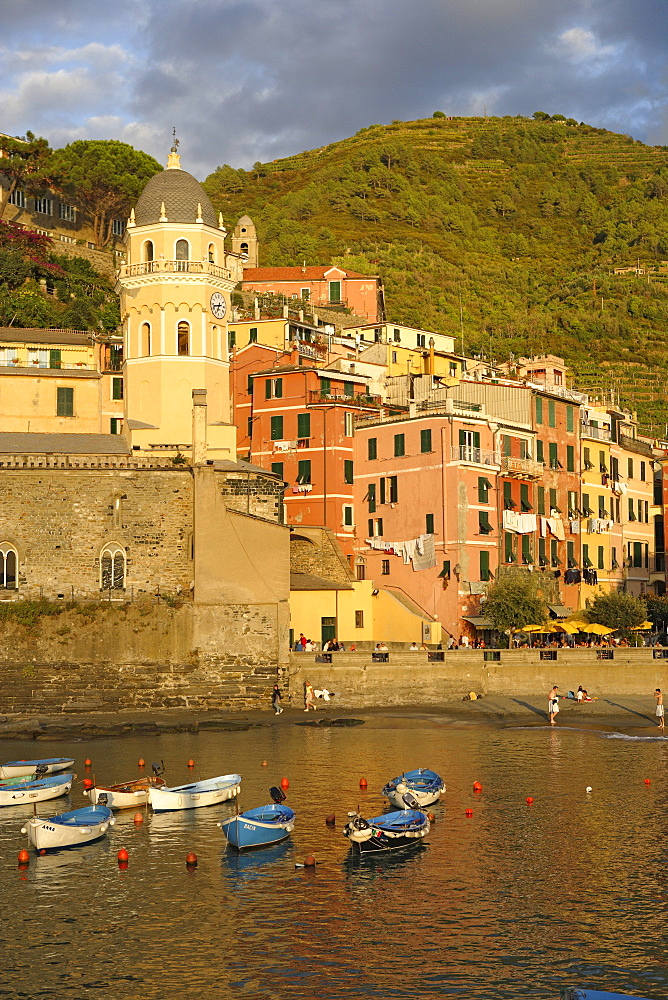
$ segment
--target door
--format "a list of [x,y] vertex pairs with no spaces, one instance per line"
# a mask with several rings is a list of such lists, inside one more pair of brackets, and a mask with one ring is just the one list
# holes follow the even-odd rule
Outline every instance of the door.
[[336,617],[321,617],[321,641],[323,646],[328,640],[335,638],[336,630]]

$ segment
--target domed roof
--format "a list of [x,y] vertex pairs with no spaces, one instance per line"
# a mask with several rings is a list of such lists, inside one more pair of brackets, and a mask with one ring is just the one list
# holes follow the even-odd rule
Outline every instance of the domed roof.
[[246,226],[254,226],[253,220],[247,215],[242,215],[244,216],[240,217],[237,223],[237,227]]
[[162,202],[165,206],[167,222],[194,225],[198,215],[198,204],[201,205],[202,217],[205,224],[214,228],[219,227],[217,214],[208,196],[194,176],[179,168],[168,168],[153,176],[146,185],[135,207],[135,222],[137,226],[157,224],[160,220]]

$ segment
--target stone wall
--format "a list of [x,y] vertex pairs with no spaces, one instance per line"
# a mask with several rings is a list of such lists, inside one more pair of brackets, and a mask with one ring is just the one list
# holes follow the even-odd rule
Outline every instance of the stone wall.
[[428,662],[426,652],[390,652],[386,663],[373,662],[370,652],[332,653],[332,663],[317,663],[313,654],[294,653],[290,655],[289,681],[286,687],[295,705],[301,704],[304,680],[308,680],[316,688],[326,688],[337,693],[332,707],[343,709],[355,709],[388,706],[436,706],[460,699],[471,690],[480,694],[514,697],[545,697],[555,682],[563,695],[582,684],[592,696],[619,695],[644,695],[651,701],[654,688],[668,689],[668,659],[654,659],[652,649],[614,649],[614,660],[599,660],[595,649],[557,651],[557,660],[541,660],[537,651],[500,651],[500,661],[486,661],[482,650],[445,652],[443,662]]
[[328,528],[304,526],[292,527],[290,543],[290,559],[292,571],[321,577],[341,584],[352,583],[353,574],[333,532]]
[[225,473],[215,473],[227,508],[266,519],[275,523],[283,523],[282,511],[283,483],[274,476],[230,471]]

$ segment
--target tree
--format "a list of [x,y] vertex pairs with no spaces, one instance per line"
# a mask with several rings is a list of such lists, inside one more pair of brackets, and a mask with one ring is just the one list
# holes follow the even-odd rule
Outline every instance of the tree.
[[57,172],[62,189],[71,193],[76,200],[93,229],[95,242],[99,245],[106,246],[111,239],[113,219],[127,217],[147,181],[162,168],[155,159],[127,144],[114,140],[78,140],[53,153],[53,169]]
[[541,581],[526,572],[508,572],[499,578],[497,582],[490,587],[484,609],[485,616],[491,620],[499,631],[506,632],[530,624],[539,624],[545,621],[547,616],[547,605],[544,597],[539,588]]
[[632,628],[644,622],[647,616],[647,607],[642,601],[630,594],[618,591],[614,591],[597,595],[586,613],[590,623],[598,623],[612,629],[627,629]]
[[52,152],[46,139],[36,138],[32,132],[27,132],[25,139],[17,139],[0,134],[0,153],[2,157],[1,171],[9,181],[7,196],[0,207],[0,219],[2,218],[10,198],[18,188],[30,195],[40,193],[54,183],[52,168]]

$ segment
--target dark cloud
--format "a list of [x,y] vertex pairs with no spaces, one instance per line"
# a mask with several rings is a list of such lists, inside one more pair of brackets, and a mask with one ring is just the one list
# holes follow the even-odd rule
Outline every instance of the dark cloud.
[[[306,0],[165,0],[140,6],[122,2],[108,22],[104,13],[90,22],[90,5],[80,0],[60,0],[57,14],[49,13],[49,3],[35,0],[50,38],[65,48],[97,41],[126,48],[127,57],[93,115],[90,98],[82,101],[79,121],[68,102],[71,133],[85,134],[90,115],[98,129],[112,119],[149,152],[163,160],[173,123],[180,133],[185,165],[201,177],[222,161],[244,166],[331,142],[371,123],[428,116],[437,108],[453,114],[529,114],[538,109],[564,114],[654,141],[668,141],[667,96],[668,8],[651,0],[564,0],[558,5],[535,0]],[[24,131],[37,115],[46,124],[51,110],[36,106],[32,88],[16,72],[0,84],[0,99],[13,89],[26,97],[11,104],[12,115],[25,115]],[[34,30],[29,37],[13,22],[6,37],[39,46]],[[68,127],[55,105],[52,110],[62,136]]]

